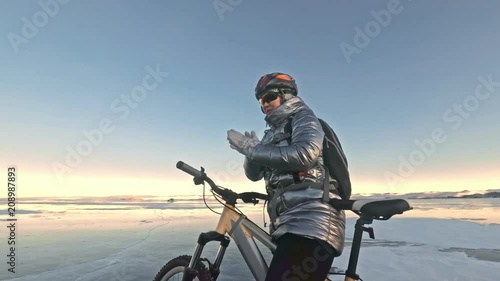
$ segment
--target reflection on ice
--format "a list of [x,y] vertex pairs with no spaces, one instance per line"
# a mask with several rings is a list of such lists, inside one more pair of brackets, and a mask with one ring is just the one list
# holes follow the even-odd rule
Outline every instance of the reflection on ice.
[[490,261],[500,263],[500,249],[478,249],[456,248],[449,248],[447,249],[443,249],[439,251],[444,252],[461,252],[465,253],[468,257],[477,258],[475,259],[486,261]]

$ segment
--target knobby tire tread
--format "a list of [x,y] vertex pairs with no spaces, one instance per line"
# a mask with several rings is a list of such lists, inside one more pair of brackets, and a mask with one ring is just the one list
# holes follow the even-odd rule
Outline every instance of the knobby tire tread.
[[[172,259],[165,264],[157,274],[154,279],[153,281],[160,281],[168,272],[176,267],[183,266],[188,266],[189,262],[190,262],[191,256],[187,255],[182,255]],[[198,262],[196,268],[198,272],[197,278],[201,281],[211,281],[211,275],[209,271],[206,267],[202,262]]]

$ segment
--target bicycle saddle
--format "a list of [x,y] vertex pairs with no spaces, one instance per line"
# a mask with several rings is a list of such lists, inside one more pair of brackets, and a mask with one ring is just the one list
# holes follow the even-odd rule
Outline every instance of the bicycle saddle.
[[371,200],[369,199],[358,199],[360,200],[355,200],[352,206],[352,211],[358,212],[364,215],[370,216],[376,219],[386,220],[396,214],[401,214],[404,212],[413,209],[410,205],[406,200],[402,199]]

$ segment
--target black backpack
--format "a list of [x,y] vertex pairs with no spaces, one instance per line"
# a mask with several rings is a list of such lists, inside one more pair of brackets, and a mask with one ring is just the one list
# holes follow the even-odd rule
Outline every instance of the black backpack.
[[[319,121],[325,134],[323,142],[323,161],[328,170],[331,177],[337,181],[339,196],[345,200],[349,199],[351,195],[351,185],[347,160],[337,136],[331,127],[323,120],[318,118]],[[289,144],[291,141],[292,130],[291,121],[291,117],[284,129],[285,135],[289,136],[288,138]]]

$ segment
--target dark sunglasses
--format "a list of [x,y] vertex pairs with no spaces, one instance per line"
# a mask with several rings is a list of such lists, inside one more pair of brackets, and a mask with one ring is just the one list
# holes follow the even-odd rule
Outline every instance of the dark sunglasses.
[[263,94],[259,99],[260,104],[263,105],[266,103],[272,102],[272,101],[276,100],[279,96],[279,94],[275,92],[270,92]]

